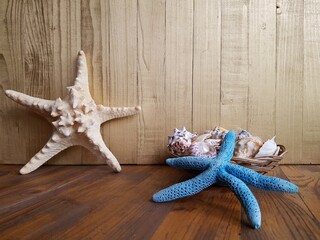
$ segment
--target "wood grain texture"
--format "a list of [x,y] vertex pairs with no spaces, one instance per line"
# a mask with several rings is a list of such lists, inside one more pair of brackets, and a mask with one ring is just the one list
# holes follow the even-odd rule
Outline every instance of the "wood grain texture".
[[[50,88],[52,90],[47,98],[50,99],[54,99],[65,96],[67,93],[66,87],[72,85],[74,81],[76,70],[75,57],[80,47],[81,49],[81,1],[60,1],[56,0],[51,2],[52,12],[51,11],[52,19],[52,24],[51,28],[52,32],[53,62],[53,80],[50,84]],[[52,164],[82,164],[82,149],[79,147],[73,147],[63,151],[53,158],[49,163]],[[38,149],[34,151],[34,154],[39,150]],[[64,160],[68,158],[68,162]]]
[[303,19],[304,13],[303,2],[302,0],[294,1],[285,0],[278,3],[279,8],[277,18],[277,77],[276,100],[276,133],[278,142],[285,143],[285,146],[290,150],[283,162],[288,163],[298,162],[302,161],[302,149],[303,143],[302,139],[303,133],[303,40]]
[[[83,0],[81,3],[81,48],[85,51],[87,58],[89,78],[90,91],[97,104],[102,104],[106,106],[111,106],[111,97],[111,83],[110,46],[110,26],[111,22],[110,17],[110,5],[107,1],[94,0],[96,1]],[[99,164],[104,163],[102,160],[92,155],[89,151],[82,149],[81,158],[83,164]],[[110,128],[109,124],[104,124],[101,129],[106,143],[111,149],[110,143]]]
[[248,102],[248,130],[265,140],[273,137],[275,133],[275,106],[276,74],[276,8],[276,0],[270,1],[250,1],[249,8],[249,79]]
[[165,113],[166,115],[166,132],[170,134],[172,133],[175,127],[181,128],[184,126],[191,130],[192,130],[192,82],[193,38],[193,0],[173,0],[171,1],[166,1],[166,59],[165,63],[166,69],[166,81],[165,79],[166,89],[165,93],[166,105]]
[[221,47],[221,1],[199,0],[201,1],[194,1],[194,19],[193,42],[193,131],[200,133],[205,130],[212,129],[216,126],[220,125],[220,69]]
[[319,222],[320,220],[320,211],[319,207],[320,197],[320,169],[319,165],[313,166],[305,165],[307,166],[282,166],[281,168],[284,173],[290,181],[295,182],[300,188],[299,192],[304,202]]
[[[50,7],[48,3],[36,2],[6,1],[1,1],[1,7],[2,31],[3,35],[1,47],[1,61],[2,75],[1,84],[5,89],[9,88],[24,92],[39,97],[49,97],[50,93],[50,82],[52,82],[52,57],[50,24],[52,20],[48,14]],[[4,110],[3,120],[5,131],[1,140],[1,145],[8,148],[2,150],[5,162],[20,163],[26,162],[28,158],[31,158],[46,142],[50,134],[50,125],[44,120],[30,112],[24,112],[23,108],[8,102],[4,95],[4,90],[1,93],[1,110]],[[20,151],[16,151],[17,146],[21,147]],[[13,153],[15,156],[8,159]],[[4,153],[9,150],[9,155]],[[42,39],[41,43],[36,39]],[[16,112],[11,110],[16,108]]]
[[[259,203],[261,209],[262,221],[262,227],[256,231],[248,228],[248,222],[244,213],[242,211],[242,237],[245,239],[312,239],[316,240],[320,238],[320,221],[314,217],[313,209],[309,209],[307,204],[304,200],[303,196],[303,192],[309,188],[302,185],[298,183],[302,183],[297,179],[290,179],[293,183],[298,184],[300,188],[298,194],[294,194],[274,192],[253,189],[253,192]],[[286,180],[288,180],[286,176],[281,169],[282,167],[276,168],[268,175],[276,176]],[[295,168],[300,171],[300,165]]]
[[[109,18],[110,22],[109,39],[110,75],[108,91],[110,106],[133,106],[138,105],[137,56],[137,0],[111,0],[109,3]],[[135,116],[110,122],[109,139],[107,142],[110,147],[110,149],[121,163],[137,163],[138,153],[138,128],[139,116]]]
[[223,187],[213,187],[194,196],[179,200],[171,210],[164,221],[158,226],[157,231],[153,234],[153,239],[163,239],[165,235],[165,239],[239,239],[240,231],[241,207],[238,201],[232,192]]
[[123,172],[119,174],[112,173],[110,169],[105,166],[44,166],[32,174],[22,176],[18,174],[20,166],[8,165],[0,165],[0,230],[2,239],[139,239],[269,239],[320,239],[320,223],[317,217],[318,200],[319,166],[282,166],[274,170],[271,175],[287,178],[300,186],[299,193],[295,194],[281,193],[252,189],[258,200],[262,211],[262,227],[258,230],[254,230],[249,226],[240,204],[229,188],[220,186],[213,186],[194,196],[167,203],[155,203],[151,201],[152,195],[157,191],[176,182],[193,177],[196,173],[183,170],[174,169],[167,166],[123,166]]
[[320,113],[319,109],[320,103],[320,71],[319,67],[320,63],[319,53],[320,49],[320,1],[306,0],[304,2],[304,82],[303,115],[303,151],[302,153],[304,162],[309,163],[314,163],[319,164],[320,154],[319,150],[320,142],[320,123],[319,125]]
[[[166,83],[165,85],[166,70],[166,1],[164,0],[151,1],[147,0],[138,0],[138,66],[139,88],[139,94],[141,103],[142,111],[140,123],[140,132],[138,154],[138,163],[156,163],[160,159],[164,159],[166,155],[167,132],[166,131],[166,104],[170,104],[164,97],[166,93]],[[153,146],[159,146],[156,148]]]
[[[75,77],[77,52],[81,49],[86,51],[91,93],[96,102],[111,106],[142,106],[142,113],[133,117],[112,121],[102,126],[102,134],[106,143],[121,163],[144,164],[162,163],[169,155],[166,149],[168,135],[172,134],[174,128],[186,126],[189,130],[199,133],[219,125],[229,129],[236,127],[245,128],[266,140],[276,134],[278,143],[283,144],[289,152],[281,163],[320,163],[320,154],[318,147],[320,143],[319,100],[320,92],[319,79],[319,2],[314,0],[259,0],[255,1],[245,0],[153,0],[83,0],[79,1],[63,0],[30,1],[2,0],[0,6],[0,163],[26,163],[46,142],[52,131],[50,124],[25,108],[17,105],[5,97],[4,90],[11,89],[46,99],[55,99],[66,94],[66,87],[71,85]],[[102,164],[103,162],[81,147],[68,148],[52,159],[47,164]]]
[[248,13],[249,1],[245,0],[240,1],[228,0],[226,1],[222,1],[222,13],[221,46],[221,102],[220,123],[226,128],[231,128],[242,127],[247,129],[248,125],[248,83],[248,34]]

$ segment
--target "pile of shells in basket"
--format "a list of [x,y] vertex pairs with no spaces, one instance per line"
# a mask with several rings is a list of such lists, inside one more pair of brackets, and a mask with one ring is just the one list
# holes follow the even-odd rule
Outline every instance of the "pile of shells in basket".
[[[241,128],[234,129],[236,133],[236,140],[234,154],[232,160],[234,163],[245,166],[263,174],[266,173],[278,165],[283,156],[286,152],[285,147],[276,143],[275,136],[263,142],[261,138],[253,135],[246,130]],[[198,134],[189,132],[184,126],[181,130],[175,128],[173,135],[168,136],[168,149],[171,154],[177,157],[192,156],[204,157],[213,159],[217,157],[225,136],[229,131],[221,127],[216,127],[212,130],[208,130],[198,136]]]

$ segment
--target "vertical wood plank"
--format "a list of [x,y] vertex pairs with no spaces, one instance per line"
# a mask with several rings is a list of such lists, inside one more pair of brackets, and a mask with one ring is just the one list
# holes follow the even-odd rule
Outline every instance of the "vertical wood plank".
[[[9,83],[7,82],[6,87],[37,97],[46,98],[50,98],[50,87],[53,80],[52,35],[51,31],[52,21],[52,11],[50,2],[34,1],[30,2],[14,1],[2,2],[5,12],[2,12],[5,25],[5,31],[7,38],[2,38],[7,42],[0,45],[6,46],[2,60],[2,68],[8,71]],[[16,104],[11,104],[7,107],[9,116],[6,121],[10,120],[5,127],[8,132],[4,136],[4,144],[10,147],[4,150],[7,156],[11,156],[11,159],[4,159],[5,162],[16,163],[25,163],[44,145],[51,133],[50,124],[46,120],[31,112],[27,109]],[[17,146],[19,146],[19,150],[17,152]]]
[[[81,1],[70,1],[52,0],[52,17],[53,19],[51,28],[53,32],[52,36],[53,44],[53,80],[50,86],[51,90],[50,95],[50,99],[56,99],[59,97],[64,97],[67,93],[66,86],[71,86],[74,82],[76,71],[76,59],[78,52],[81,48]],[[69,148],[63,151],[48,162],[50,164],[80,164],[83,150],[79,147],[72,147],[74,148]]]
[[[0,118],[1,133],[0,144],[1,148],[0,153],[0,163],[20,163],[25,161],[26,156],[25,151],[27,149],[22,147],[25,145],[21,145],[21,150],[16,152],[16,146],[13,142],[21,143],[21,138],[17,124],[16,117],[20,117],[22,110],[16,111],[12,111],[13,108],[16,108],[16,104],[15,104],[7,98],[4,92],[5,90],[10,88],[11,84],[9,75],[9,71],[7,63],[9,58],[4,49],[2,48],[0,52],[0,107],[1,111]],[[1,18],[1,12],[0,15]]]
[[259,1],[250,1],[249,10],[249,82],[248,105],[248,129],[249,131],[265,140],[269,139],[275,135],[275,99],[276,77],[276,0],[261,0]]
[[[110,106],[134,106],[138,104],[137,60],[137,0],[110,0],[109,4],[110,38],[109,48],[110,60],[110,79],[108,82],[108,93]],[[138,128],[139,116],[135,116],[127,118],[114,120],[108,123],[110,127],[110,132],[109,139],[105,139],[114,155],[116,156],[120,163],[137,163],[138,143]]]
[[222,7],[221,52],[221,103],[220,124],[229,129],[240,127],[247,128],[248,116],[248,110],[247,106],[248,98],[248,20],[248,0],[234,1],[236,0],[228,0],[226,1],[222,1]]
[[51,99],[55,99],[66,95],[67,91],[66,87],[72,85],[74,81],[76,72],[76,58],[81,46],[81,1],[70,1],[52,0],[53,22],[51,27],[53,31],[53,35],[54,63],[54,81],[51,86],[52,90],[51,95]]
[[302,158],[302,147],[303,143],[302,138],[303,116],[302,118],[303,111],[302,107],[303,103],[303,33],[303,16],[304,12],[303,7],[303,0],[291,1],[288,0],[278,1],[279,10],[278,8],[277,29],[277,78],[276,101],[276,133],[278,142],[286,146],[289,152],[284,159],[282,163],[299,163]]
[[[86,54],[88,68],[89,78],[90,92],[97,104],[109,105],[110,100],[108,94],[109,93],[107,88],[109,79],[109,26],[109,5],[107,1],[93,0],[95,1],[83,0],[81,3],[81,46]],[[104,164],[105,162],[101,159],[94,156],[87,150],[83,149],[82,152],[82,163],[87,164],[98,164],[96,163]],[[108,135],[109,137],[110,129],[108,123],[102,125],[101,131],[106,141],[109,140]]]
[[[17,60],[11,57],[9,45],[9,32],[11,32],[11,28],[6,27],[13,21],[13,19],[6,17],[10,14],[12,6],[12,2],[6,1],[0,1],[0,19],[4,19],[3,24],[0,24],[0,108],[1,112],[0,117],[1,133],[0,144],[1,148],[0,153],[0,163],[20,163],[25,161],[26,156],[25,152],[26,150],[24,142],[21,140],[19,128],[19,124],[16,119],[21,115],[22,110],[16,111],[11,110],[16,108],[18,104],[16,104],[5,96],[4,90],[14,87],[16,84],[12,82],[13,76],[16,72],[12,70],[13,65],[12,61]],[[13,143],[16,142],[20,147],[20,151],[15,151],[16,147]],[[15,10],[18,11],[19,9]]]
[[166,61],[165,65],[166,69],[166,88],[165,90],[166,108],[165,112],[166,116],[166,134],[172,134],[174,128],[176,127],[180,128],[184,126],[188,129],[192,130],[192,83],[193,33],[193,0],[171,0],[166,2]]
[[193,53],[193,131],[201,133],[205,130],[214,128],[215,126],[220,125],[220,57],[221,45],[221,1],[200,0],[198,1],[194,1],[194,37],[193,42],[194,46]]
[[320,117],[320,113],[319,109],[320,103],[320,60],[319,56],[320,46],[320,1],[306,0],[304,2],[304,74],[303,109],[303,144],[301,145],[303,149],[303,162],[306,163],[320,164],[320,154],[319,150],[320,142],[320,125],[319,121]]
[[166,104],[165,91],[165,46],[166,30],[165,26],[166,20],[166,0],[160,0],[151,1],[147,0],[138,0],[138,66],[139,88],[139,93],[141,102],[142,110],[140,125],[140,131],[138,157],[138,163],[155,163],[160,161],[165,158],[167,152],[166,148],[168,132],[165,131],[166,121],[165,109]]
[[[102,80],[100,84],[93,84],[93,91],[100,94],[95,94],[97,101],[102,103],[103,105],[108,106],[110,103],[110,93],[109,91],[111,79],[110,78],[110,36],[110,6],[109,1],[100,1],[101,14],[101,18],[100,29],[96,30],[101,32],[101,42],[99,46],[100,50],[96,51],[96,62],[101,61],[101,67],[99,76]],[[103,138],[109,148],[110,139],[109,137],[110,133],[110,127],[109,123],[103,124],[101,130]],[[96,82],[96,74],[92,80]],[[96,159],[94,162],[101,161]]]
[[[23,30],[25,34],[23,36],[24,45],[22,54],[24,54],[23,64],[24,70],[24,87],[23,92],[35,97],[46,98],[50,98],[50,86],[54,79],[52,74],[53,70],[52,39],[52,2],[38,1],[29,1],[24,3],[23,20]],[[51,135],[52,129],[47,121],[41,117],[33,113],[29,112],[31,110],[24,108],[28,113],[26,118],[23,119],[28,122],[24,126],[26,133],[23,137],[27,139],[26,144],[27,161],[29,161],[31,157],[41,149]]]

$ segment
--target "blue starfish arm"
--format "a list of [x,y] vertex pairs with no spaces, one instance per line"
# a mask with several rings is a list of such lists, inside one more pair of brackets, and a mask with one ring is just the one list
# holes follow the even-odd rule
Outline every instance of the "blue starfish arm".
[[204,158],[189,156],[191,157],[187,157],[171,158],[167,159],[166,162],[169,165],[176,168],[191,169],[196,170],[203,171],[209,167],[210,163],[212,163],[214,160],[206,158]]
[[253,170],[234,164],[230,164],[226,166],[226,171],[236,177],[240,179],[246,183],[251,185],[257,188],[276,191],[287,192],[293,193],[298,192],[298,186],[288,181],[275,177],[261,175]]
[[253,228],[258,229],[261,225],[261,215],[260,208],[256,199],[253,194],[250,190],[245,184],[244,182],[228,173],[224,170],[220,170],[218,174],[218,179],[223,182],[227,184],[235,194],[241,203],[241,204],[244,209]]
[[156,202],[166,202],[185,197],[197,194],[198,193],[213,184],[217,181],[217,176],[216,171],[212,171],[213,166],[212,168],[211,166],[210,168],[193,178],[183,182],[175,184],[171,186],[160,191],[153,195],[153,201]]
[[234,149],[235,145],[235,140],[236,136],[234,131],[229,131],[226,135],[223,142],[222,147],[221,145],[220,151],[215,161],[229,162],[233,156]]

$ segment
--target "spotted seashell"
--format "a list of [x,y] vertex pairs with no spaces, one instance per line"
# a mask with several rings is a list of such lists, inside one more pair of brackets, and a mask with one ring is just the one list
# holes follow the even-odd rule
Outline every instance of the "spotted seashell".
[[216,127],[212,130],[207,131],[205,132],[211,134],[211,138],[216,139],[224,139],[225,136],[228,132],[229,131],[221,127],[218,126]]
[[184,127],[180,130],[176,128],[174,130],[174,134],[170,136],[168,136],[168,143],[169,141],[168,148],[169,152],[176,156],[185,156],[189,155],[189,151],[188,151],[191,145],[192,141],[193,138],[197,135],[187,131],[185,127]]
[[258,137],[244,137],[236,142],[234,153],[235,158],[236,157],[247,158],[252,158],[256,155],[260,148],[263,144],[262,140]]
[[243,138],[248,137],[253,137],[253,135],[246,130],[241,128],[239,128],[234,131],[237,133],[236,136],[236,141],[237,141]]

